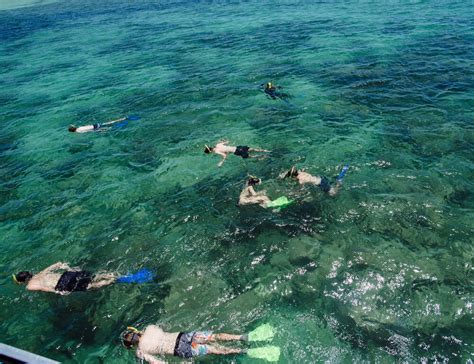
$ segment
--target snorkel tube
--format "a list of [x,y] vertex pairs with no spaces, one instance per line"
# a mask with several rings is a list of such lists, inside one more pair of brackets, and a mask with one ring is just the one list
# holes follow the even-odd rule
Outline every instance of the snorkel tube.
[[12,278],[14,283],[18,285],[20,285],[20,281],[19,283],[18,281],[15,274],[12,274]]

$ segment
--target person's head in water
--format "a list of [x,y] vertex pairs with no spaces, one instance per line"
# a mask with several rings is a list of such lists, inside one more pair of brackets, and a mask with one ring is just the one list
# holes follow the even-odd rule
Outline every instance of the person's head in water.
[[265,89],[270,90],[274,88],[273,84],[271,83],[273,82],[267,82],[265,86]]
[[127,327],[127,329],[121,334],[122,344],[128,349],[129,349],[137,345],[138,345],[142,332],[133,327]]
[[205,145],[204,153],[208,154],[211,153],[212,153],[213,149],[214,148],[207,146],[209,145]]
[[285,177],[293,177],[293,178],[298,176],[298,170],[294,166],[286,173]]
[[247,186],[252,186],[257,185],[261,183],[261,179],[251,176],[248,180],[247,182]]
[[33,277],[33,273],[27,271],[23,271],[16,274],[13,274],[12,277],[15,283],[19,284],[26,283]]
[[77,128],[76,126],[72,125],[70,125],[68,129],[70,133],[71,132],[76,132]]

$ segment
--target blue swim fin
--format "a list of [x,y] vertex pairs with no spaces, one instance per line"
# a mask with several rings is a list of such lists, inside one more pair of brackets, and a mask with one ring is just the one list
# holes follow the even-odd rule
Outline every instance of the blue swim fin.
[[344,165],[343,169],[341,171],[337,177],[336,176],[336,181],[338,182],[342,182],[342,180],[344,177],[346,173],[349,168],[349,165]]
[[129,274],[118,278],[116,282],[119,283],[147,283],[153,281],[154,277],[154,273],[149,270],[145,268],[144,268],[135,273]]
[[131,116],[127,116],[126,119],[126,120],[131,121],[140,120],[141,118],[140,116],[134,115],[129,115]]
[[131,116],[127,116],[126,119],[113,125],[114,128],[121,128],[127,125],[128,123],[128,121],[133,121],[140,120],[141,118],[140,116],[134,115],[129,115]]

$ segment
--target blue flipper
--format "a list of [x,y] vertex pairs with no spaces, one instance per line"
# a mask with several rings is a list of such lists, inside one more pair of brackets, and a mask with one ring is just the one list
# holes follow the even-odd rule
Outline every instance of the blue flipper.
[[154,273],[149,270],[145,268],[144,268],[135,273],[129,274],[118,278],[116,282],[119,283],[147,283],[153,281],[154,277]]
[[127,116],[126,119],[113,125],[112,127],[115,128],[121,128],[127,125],[128,125],[128,121],[133,121],[140,120],[141,118],[140,116],[134,115],[129,115],[131,116]]
[[349,168],[349,165],[344,165],[343,169],[341,171],[337,177],[336,176],[336,181],[341,182],[344,177],[346,173]]
[[127,116],[126,119],[127,121],[131,121],[140,120],[141,118],[140,116],[134,115],[129,115],[131,116]]
[[126,121],[125,119],[124,121],[117,123],[112,126],[114,128],[121,128],[127,125],[128,123],[127,119]]

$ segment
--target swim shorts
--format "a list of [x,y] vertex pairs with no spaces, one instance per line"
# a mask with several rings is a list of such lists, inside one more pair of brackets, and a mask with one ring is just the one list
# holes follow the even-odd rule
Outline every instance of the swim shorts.
[[249,147],[247,146],[238,146],[237,145],[236,150],[234,153],[235,155],[240,156],[245,159],[249,157],[248,150],[249,152]]
[[90,272],[82,271],[65,271],[61,276],[55,288],[56,291],[69,292],[82,291],[86,291],[88,286],[92,281],[92,275]]
[[183,358],[189,358],[193,357],[206,355],[208,352],[208,348],[207,343],[210,339],[212,335],[212,331],[195,331],[197,332],[181,333],[179,334],[176,343],[174,351],[174,355]]
[[329,181],[326,177],[322,177],[319,186],[320,189],[325,192],[329,192],[331,188],[330,182]]

